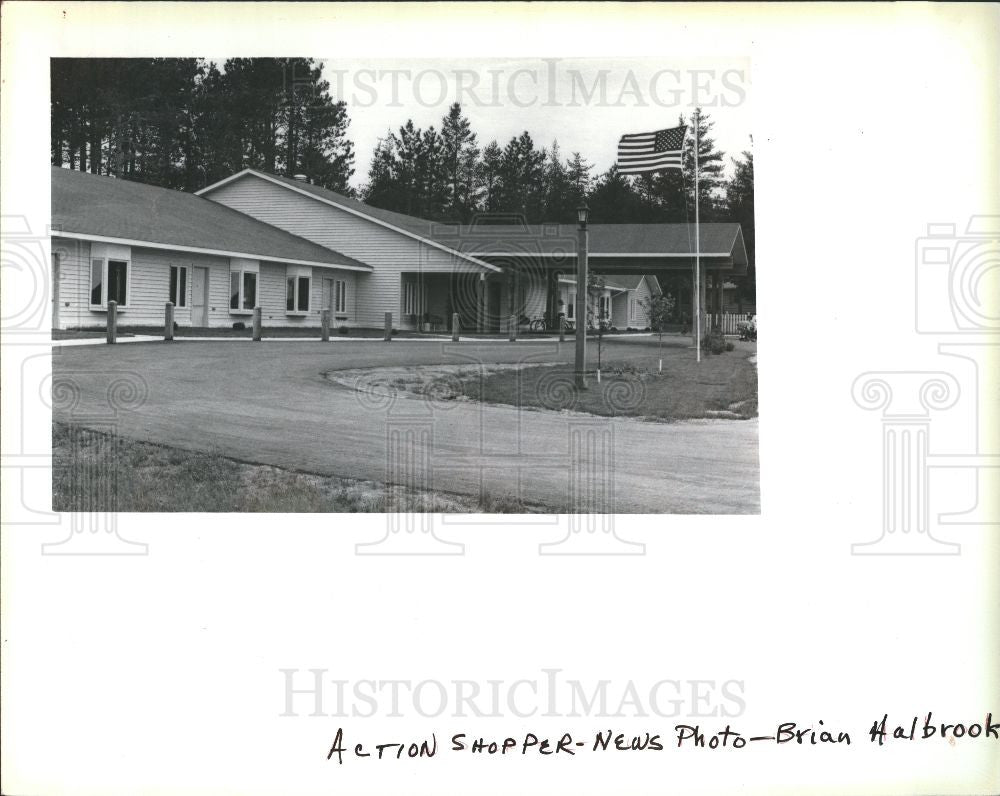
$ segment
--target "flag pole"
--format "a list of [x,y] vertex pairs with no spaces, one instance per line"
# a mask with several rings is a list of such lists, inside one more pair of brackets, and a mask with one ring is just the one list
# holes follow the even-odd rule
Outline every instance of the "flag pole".
[[694,179],[695,193],[695,266],[694,282],[695,300],[696,362],[701,362],[701,314],[700,292],[701,288],[700,281],[700,240],[699,217],[699,168],[698,137],[699,109],[696,107],[694,117],[694,143],[695,175]]

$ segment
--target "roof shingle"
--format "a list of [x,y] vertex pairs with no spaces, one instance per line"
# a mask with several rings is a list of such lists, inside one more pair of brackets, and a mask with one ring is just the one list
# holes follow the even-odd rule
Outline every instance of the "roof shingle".
[[132,181],[90,174],[53,166],[52,171],[52,233],[66,232],[157,244],[199,248],[215,252],[248,256],[256,259],[288,261],[371,270],[369,266],[355,259],[277,228],[213,201],[191,194]]
[[[577,229],[575,225],[557,224],[493,224],[488,216],[479,223],[465,225],[436,222],[375,207],[325,188],[300,180],[248,169],[245,174],[281,183],[325,201],[331,202],[452,249],[475,257],[490,254],[524,255],[574,252],[576,243]],[[695,255],[694,224],[649,223],[619,224],[588,224],[590,254],[644,254]],[[700,223],[700,250],[703,255],[731,257],[736,264],[746,263],[746,252],[739,223]],[[200,194],[209,195],[215,186],[210,186]]]

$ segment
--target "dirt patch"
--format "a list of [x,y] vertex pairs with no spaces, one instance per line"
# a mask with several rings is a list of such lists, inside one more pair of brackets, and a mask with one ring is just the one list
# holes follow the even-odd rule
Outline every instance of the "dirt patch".
[[375,399],[392,399],[402,392],[425,397],[433,401],[467,401],[476,400],[468,394],[466,383],[477,382],[494,375],[533,368],[558,366],[560,363],[513,363],[508,364],[404,366],[377,368],[363,368],[331,371],[323,374],[326,379]]

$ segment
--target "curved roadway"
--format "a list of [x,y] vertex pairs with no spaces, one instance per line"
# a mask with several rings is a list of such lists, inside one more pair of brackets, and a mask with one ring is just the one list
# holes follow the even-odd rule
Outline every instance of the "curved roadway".
[[336,343],[267,341],[179,342],[53,347],[53,419],[103,427],[110,412],[122,436],[307,472],[398,483],[470,495],[485,489],[495,495],[509,492],[556,510],[599,511],[626,513],[759,513],[758,420],[725,420],[664,423],[459,402],[434,405],[420,396],[402,394],[390,401],[369,398],[324,378],[324,373],[338,369],[445,363],[572,361],[572,343],[451,343],[424,341],[340,341]]

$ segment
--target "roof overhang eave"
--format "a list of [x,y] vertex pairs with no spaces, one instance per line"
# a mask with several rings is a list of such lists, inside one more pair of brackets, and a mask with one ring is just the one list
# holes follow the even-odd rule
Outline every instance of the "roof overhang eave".
[[288,264],[321,267],[370,273],[374,270],[372,266],[361,264],[326,262],[301,258],[289,258],[267,254],[203,247],[196,247],[179,244],[151,241],[134,238],[109,236],[63,230],[53,227],[50,236],[95,242],[111,243],[163,250],[260,260]]

